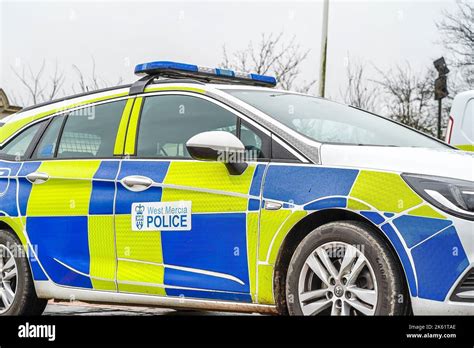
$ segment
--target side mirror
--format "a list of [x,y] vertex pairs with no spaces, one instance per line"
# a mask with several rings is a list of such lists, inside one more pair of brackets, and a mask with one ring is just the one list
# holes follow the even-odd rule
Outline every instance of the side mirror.
[[200,133],[192,137],[187,141],[186,146],[189,153],[194,159],[205,161],[218,161],[224,163],[229,171],[231,175],[239,175],[244,172],[248,165],[244,160],[245,152],[245,147],[239,139],[231,133],[222,131],[211,131]]

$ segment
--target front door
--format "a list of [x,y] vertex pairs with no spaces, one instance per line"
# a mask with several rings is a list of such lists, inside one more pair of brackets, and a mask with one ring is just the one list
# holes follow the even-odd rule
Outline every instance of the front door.
[[123,161],[119,176],[116,206],[116,222],[118,265],[118,283],[120,291],[186,297],[242,301],[251,302],[255,289],[255,269],[261,182],[266,164],[251,163],[243,175],[230,175],[224,164],[216,162],[200,162],[191,159],[185,147],[186,141],[194,135],[204,131],[221,130],[239,134],[237,115],[225,108],[205,98],[188,93],[165,93],[137,100],[132,116],[138,117],[136,131],[139,138],[135,139],[134,128],[129,126],[126,148],[130,151],[131,158]]

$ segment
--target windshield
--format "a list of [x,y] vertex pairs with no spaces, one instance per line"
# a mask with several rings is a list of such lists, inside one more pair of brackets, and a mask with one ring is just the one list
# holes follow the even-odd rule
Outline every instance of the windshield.
[[286,92],[249,90],[226,90],[226,92],[260,110],[283,124],[305,136],[319,142],[326,143],[407,147],[449,148],[449,146],[430,138],[392,121],[380,116],[338,103],[319,98]]

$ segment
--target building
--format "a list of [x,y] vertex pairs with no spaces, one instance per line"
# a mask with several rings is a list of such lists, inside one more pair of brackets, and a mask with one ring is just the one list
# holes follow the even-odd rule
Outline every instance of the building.
[[23,107],[10,105],[8,98],[6,94],[3,89],[0,88],[0,119],[1,119],[9,115],[17,112],[21,110],[22,108]]

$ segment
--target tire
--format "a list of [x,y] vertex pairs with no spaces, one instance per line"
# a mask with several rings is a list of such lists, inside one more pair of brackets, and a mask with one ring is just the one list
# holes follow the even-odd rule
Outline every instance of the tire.
[[329,223],[319,227],[311,232],[300,242],[291,259],[286,278],[286,301],[290,315],[402,315],[406,313],[407,305],[407,296],[404,275],[390,248],[382,238],[372,231],[371,226],[357,221],[343,221]]
[[[28,261],[22,245],[16,236],[11,232],[7,230],[0,230],[0,315],[10,316],[15,315],[21,315],[34,316],[42,314],[47,304],[47,300],[38,298],[36,294]],[[16,276],[12,276],[15,272],[12,270],[16,267]],[[6,301],[7,295],[8,291],[8,298]]]

